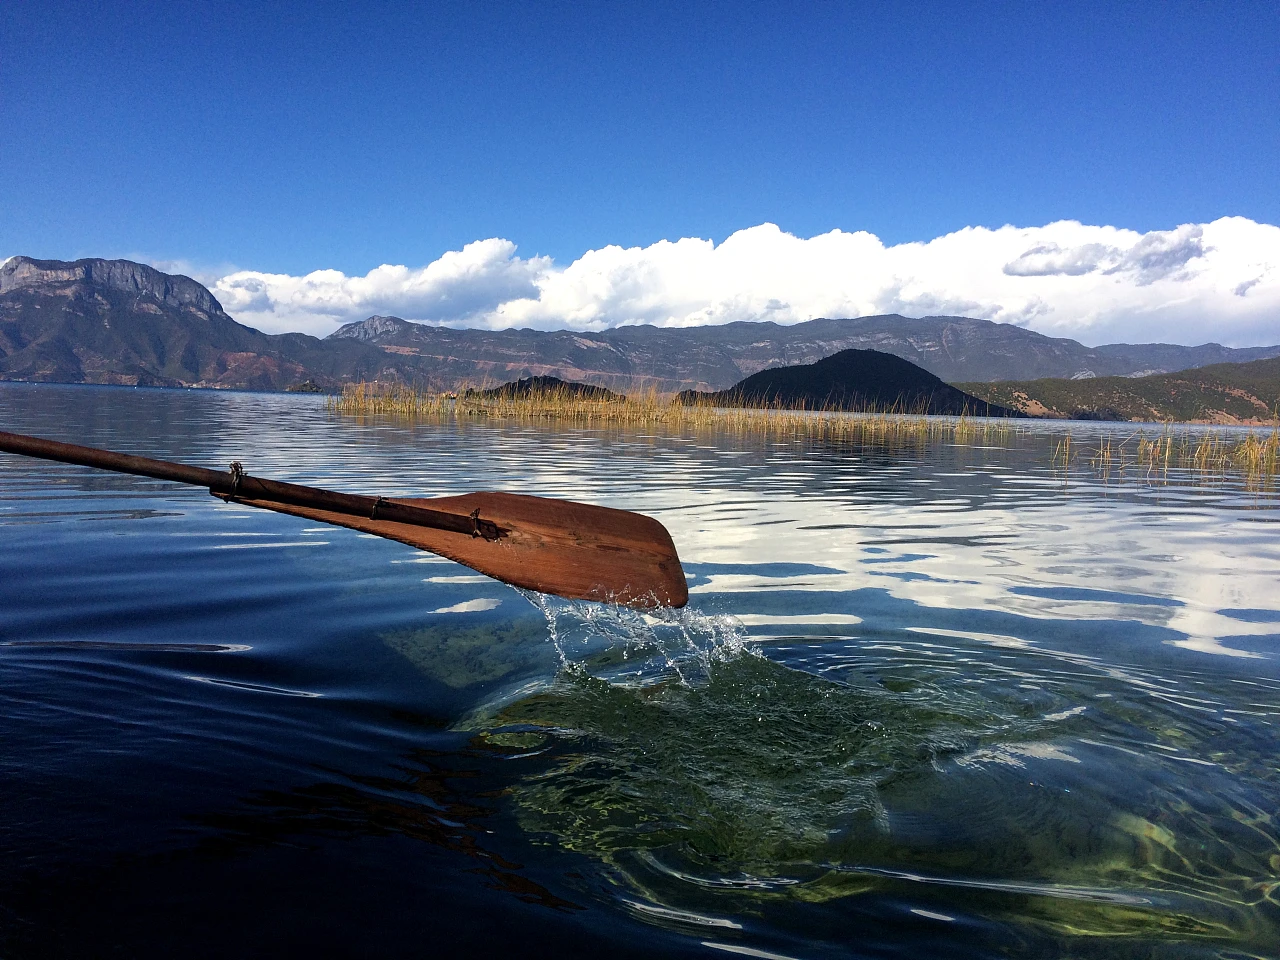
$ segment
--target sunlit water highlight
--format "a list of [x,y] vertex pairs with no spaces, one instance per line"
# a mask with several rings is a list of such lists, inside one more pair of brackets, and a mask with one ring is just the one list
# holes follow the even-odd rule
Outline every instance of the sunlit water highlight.
[[1280,512],[1272,492],[1182,475],[1157,484],[1054,469],[1055,427],[1014,434],[1005,446],[898,449],[623,432],[339,421],[315,398],[17,385],[0,387],[0,427],[210,466],[242,459],[253,473],[363,493],[429,495],[489,488],[566,496],[652,513],[671,529],[690,577],[690,607],[648,614],[515,592],[446,561],[374,538],[216,502],[199,490],[0,456],[0,783],[0,943],[6,955],[413,955],[487,952],[784,956],[1273,956],[1280,941],[1277,719],[1280,714]]

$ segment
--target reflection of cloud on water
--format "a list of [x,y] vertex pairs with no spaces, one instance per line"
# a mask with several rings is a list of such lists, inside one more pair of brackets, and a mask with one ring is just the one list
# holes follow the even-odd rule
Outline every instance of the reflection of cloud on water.
[[989,748],[979,749],[956,759],[957,766],[972,767],[988,763],[992,763],[1019,768],[1025,768],[1027,759],[1063,761],[1078,764],[1082,761],[1074,756],[1064,747],[1042,742],[1015,744],[1004,744]]
[[1206,654],[1221,655],[1240,658],[1259,659],[1264,659],[1262,654],[1225,646],[1221,641],[1215,638],[1202,636],[1197,637],[1193,636],[1182,640],[1176,640],[1166,641],[1173,646]]
[[[1170,505],[1162,513],[1145,504],[1099,501],[1083,496],[1008,507],[991,501],[924,510],[912,504],[782,500],[759,508],[772,519],[791,516],[786,535],[770,536],[764,557],[749,532],[738,538],[723,524],[680,539],[682,550],[693,559],[820,563],[844,572],[781,577],[715,573],[692,589],[694,594],[743,593],[765,589],[830,592],[851,591],[873,585],[920,606],[943,609],[997,611],[1040,620],[1129,621],[1182,634],[1166,643],[1199,654],[1259,659],[1268,654],[1239,646],[1251,638],[1274,637],[1279,614],[1255,608],[1275,593],[1280,577],[1280,553],[1268,545],[1272,527],[1235,514]],[[1233,615],[1239,608],[1249,608],[1249,617]],[[940,522],[921,525],[923,514]]]
[[625,898],[619,898],[620,903],[645,917],[654,917],[683,924],[741,930],[743,925],[727,918],[708,916],[687,911],[668,908],[652,904],[632,900]]
[[738,614],[735,618],[745,626],[765,626],[794,624],[811,625],[856,625],[863,622],[859,616],[844,614],[817,614],[792,615]]
[[[1129,622],[1168,631],[1165,649],[1180,656],[1271,659],[1267,638],[1280,634],[1273,596],[1280,581],[1280,554],[1268,500],[1247,511],[1240,497],[1186,487],[1144,492],[1137,483],[1108,488],[1073,480],[1070,491],[1043,473],[1057,434],[991,451],[959,445],[916,453],[768,442],[746,437],[725,445],[709,437],[643,436],[614,431],[566,428],[553,433],[519,426],[466,426],[427,430],[383,424],[347,448],[330,447],[321,466],[292,419],[257,418],[283,424],[275,434],[256,426],[253,441],[263,474],[320,483],[354,492],[444,495],[478,487],[574,498],[649,513],[667,524],[689,569],[695,605],[715,611],[718,596],[730,595],[737,615],[863,614],[863,610],[821,600],[800,609],[753,608],[754,595],[775,591],[836,595],[872,587],[926,609],[1006,613],[1043,622]],[[211,444],[228,458],[247,456],[243,442]],[[387,562],[442,562],[433,557],[389,553]],[[256,408],[269,400],[247,396],[225,402]],[[989,632],[1021,633],[1019,629],[985,626]],[[452,467],[442,476],[438,466],[446,455]]]
[[737,574],[710,574],[703,583],[690,588],[690,594],[712,594],[730,592],[753,592],[759,590],[813,590],[825,592],[851,589],[850,576],[841,573],[815,575],[811,574],[794,577],[771,577],[763,575]]
[[796,960],[794,956],[780,954],[737,944],[728,944],[712,941],[702,941],[703,946],[729,953],[764,960]]
[[438,614],[451,613],[463,613],[480,612],[494,609],[501,604],[501,600],[490,598],[480,598],[437,609],[431,612]]
[[1027,649],[1032,645],[1027,641],[1015,637],[989,634],[971,631],[960,631],[940,628],[906,627],[909,632],[963,639],[973,639],[993,646],[1011,649]]

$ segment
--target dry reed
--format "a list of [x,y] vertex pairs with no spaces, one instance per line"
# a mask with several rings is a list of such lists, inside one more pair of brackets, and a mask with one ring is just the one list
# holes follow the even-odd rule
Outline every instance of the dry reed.
[[1066,474],[1083,455],[1093,472],[1103,480],[1134,478],[1156,483],[1168,483],[1175,472],[1201,480],[1221,480],[1233,476],[1242,478],[1250,488],[1274,487],[1280,459],[1280,427],[1273,428],[1269,435],[1256,432],[1226,433],[1214,429],[1175,432],[1169,425],[1153,436],[1141,429],[1118,441],[1108,434],[1097,438],[1096,445],[1075,442],[1069,433],[1057,444],[1052,463]]
[[[580,396],[563,388],[517,394],[486,395],[477,391],[444,394],[419,391],[404,385],[361,384],[347,387],[341,396],[328,400],[328,409],[337,414],[405,419],[531,423],[551,421],[590,427],[642,428],[678,432],[704,432],[794,440],[802,439],[920,449],[935,442],[968,446],[1004,444],[1028,428],[1027,422],[967,417],[942,417],[895,409],[858,413],[782,407],[726,408],[678,403],[674,397],[652,391],[624,398],[602,399]],[[1267,433],[1228,434],[1213,429],[1178,433],[1168,426],[1153,437],[1141,429],[1117,441],[1109,432],[1082,444],[1068,432],[1055,448],[1051,464],[1067,473],[1083,459],[1103,481],[1137,479],[1158,483],[1169,482],[1175,471],[1205,481],[1240,476],[1253,488],[1274,485],[1280,453],[1280,426]]]
[[1016,422],[959,417],[940,417],[896,409],[859,413],[791,408],[781,405],[757,408],[723,408],[706,405],[685,405],[666,395],[653,391],[618,399],[598,399],[579,396],[563,388],[512,395],[488,395],[465,391],[455,394],[426,393],[399,384],[385,385],[356,384],[328,402],[329,409],[335,413],[360,416],[375,415],[406,419],[486,420],[525,423],[554,421],[585,426],[609,426],[723,433],[837,441],[867,442],[884,441],[913,442],[950,441],[967,445],[999,441],[1014,433]]

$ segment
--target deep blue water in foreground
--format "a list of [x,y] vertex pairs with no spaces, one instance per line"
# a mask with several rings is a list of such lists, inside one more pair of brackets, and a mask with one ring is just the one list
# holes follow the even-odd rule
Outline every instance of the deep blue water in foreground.
[[498,489],[574,498],[651,513],[670,528],[692,584],[688,611],[653,617],[527,595],[402,545],[217,501],[195,489],[0,454],[0,957],[550,956],[853,957],[1247,957],[1280,955],[1280,506],[1274,496],[1223,483],[1111,481],[1053,470],[1054,427],[1035,427],[988,446],[886,450],[748,439],[337,420],[313,397],[0,384],[0,428],[219,468],[236,458],[253,474],[370,494],[423,496]]

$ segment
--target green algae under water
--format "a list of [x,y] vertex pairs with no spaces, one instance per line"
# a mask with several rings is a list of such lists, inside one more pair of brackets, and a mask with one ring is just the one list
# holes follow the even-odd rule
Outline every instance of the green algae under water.
[[[965,682],[956,684],[955,651],[923,649],[914,657],[896,643],[892,661],[854,653],[837,681],[778,661],[747,642],[731,621],[670,612],[665,620],[539,598],[564,664],[554,680],[467,718],[478,744],[533,767],[510,789],[520,824],[541,842],[592,857],[607,871],[622,903],[647,920],[680,929],[742,927],[733,919],[761,915],[775,902],[819,904],[851,897],[907,895],[934,905],[922,917],[954,922],[957,905],[988,922],[1032,930],[1086,954],[1118,939],[1262,949],[1275,942],[1280,883],[1280,832],[1270,810],[1229,787],[1240,776],[1278,786],[1273,761],[1171,712],[1163,678],[1052,650],[1005,649],[1002,662],[986,665],[964,655]],[[1223,775],[1226,791],[1198,790],[1171,777],[1162,753]],[[1133,750],[1131,739],[1140,729],[1156,759]],[[1056,677],[1044,672],[1046,656],[1070,665]],[[832,637],[817,645],[828,655],[850,641]],[[776,908],[769,912],[771,925],[786,926]],[[1085,689],[1093,702],[1078,706]]]

